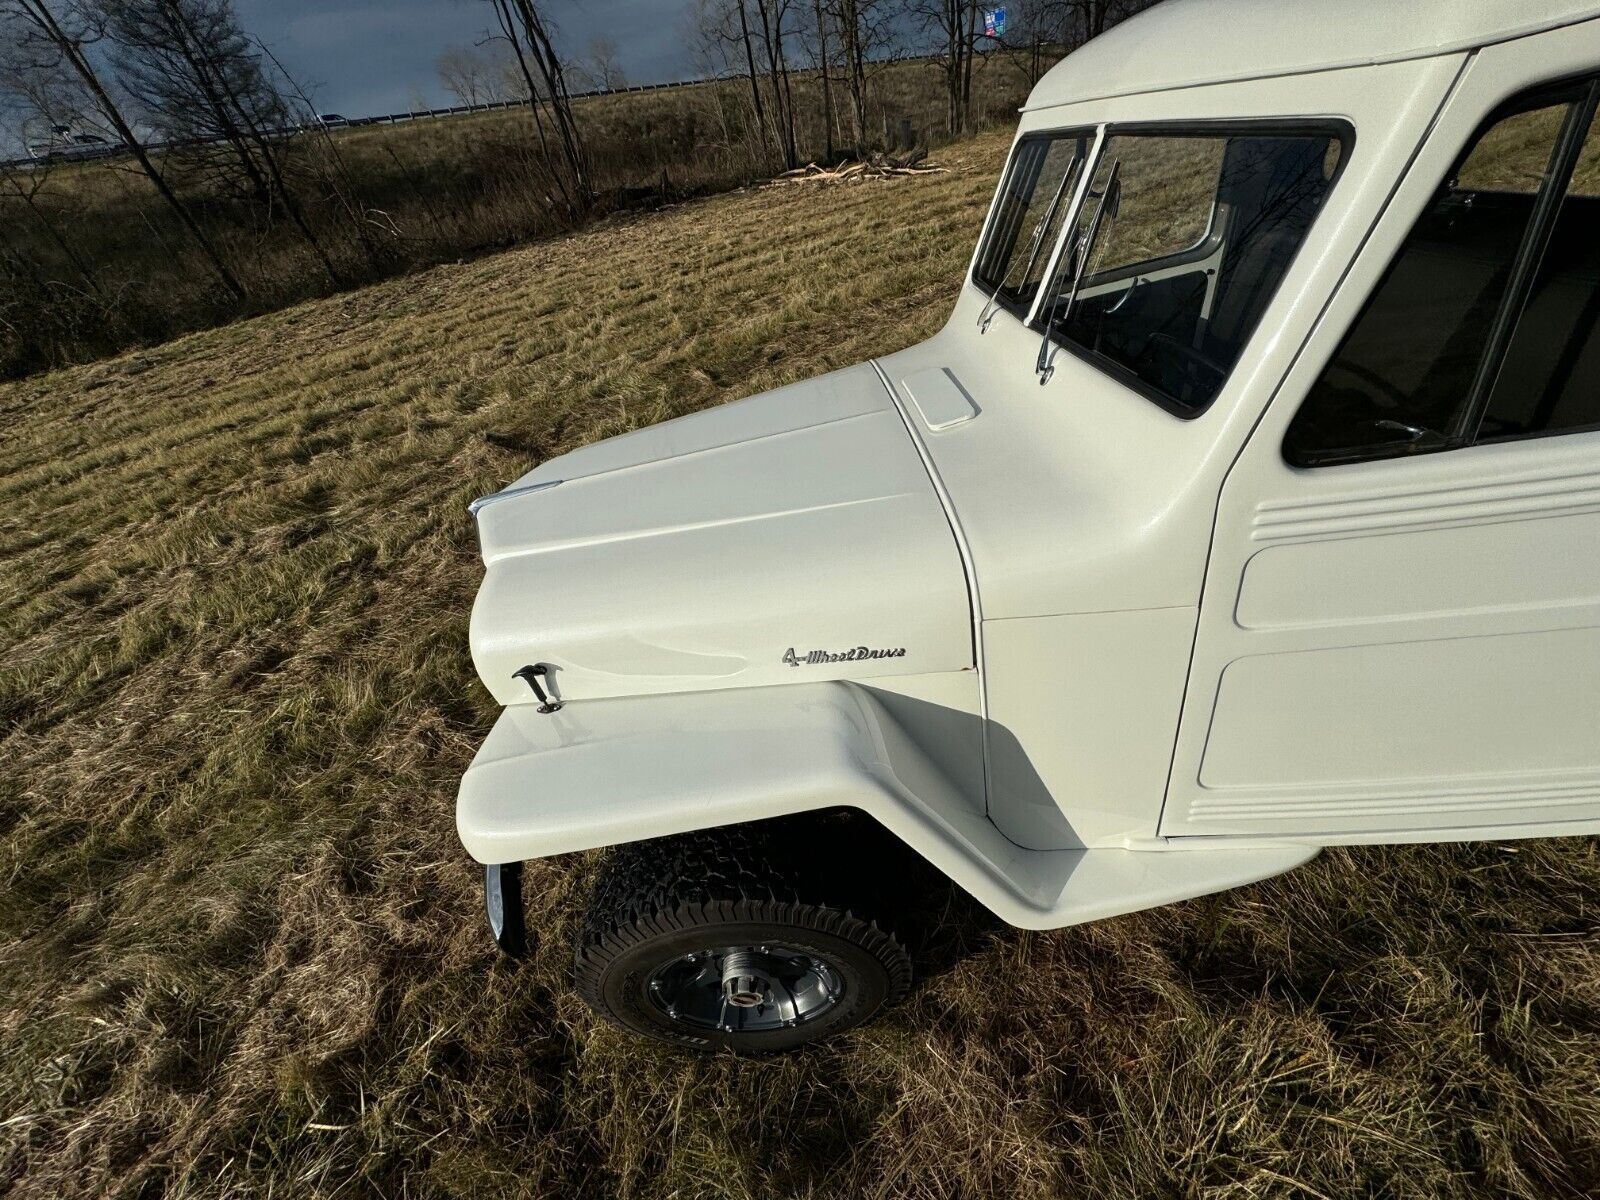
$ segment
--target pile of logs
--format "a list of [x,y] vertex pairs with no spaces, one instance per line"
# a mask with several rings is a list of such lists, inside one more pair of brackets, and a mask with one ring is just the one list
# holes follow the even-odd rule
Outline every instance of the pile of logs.
[[900,157],[876,153],[865,161],[843,162],[831,168],[824,168],[813,162],[799,168],[784,172],[773,179],[770,185],[819,182],[854,183],[869,179],[883,179],[907,176],[947,173],[947,168],[925,164],[926,149],[919,149]]

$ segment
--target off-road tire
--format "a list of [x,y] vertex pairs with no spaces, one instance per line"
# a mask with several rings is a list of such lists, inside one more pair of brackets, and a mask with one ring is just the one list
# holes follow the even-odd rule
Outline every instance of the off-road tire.
[[[694,832],[619,846],[601,867],[576,948],[576,985],[581,996],[603,1018],[634,1032],[702,1051],[722,1049],[749,1054],[780,1052],[827,1037],[867,1020],[902,997],[910,984],[913,964],[906,948],[862,910],[861,900],[871,903],[871,880],[851,880],[854,868],[841,864],[824,823],[783,820]],[[649,996],[653,974],[685,955],[721,947],[771,945],[796,948],[827,963],[843,987],[829,1009],[794,1027],[741,1032],[693,1028],[670,1018]]]

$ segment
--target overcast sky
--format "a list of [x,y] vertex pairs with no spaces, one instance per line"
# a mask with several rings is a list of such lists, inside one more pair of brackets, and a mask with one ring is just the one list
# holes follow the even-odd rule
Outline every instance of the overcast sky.
[[[408,110],[417,95],[434,107],[456,103],[440,85],[433,63],[442,49],[452,45],[469,45],[482,39],[495,18],[485,0],[234,0],[244,28],[262,39],[301,81],[313,85],[318,109],[353,116]],[[567,58],[581,58],[596,33],[612,37],[630,83],[662,82],[697,75],[686,35],[686,20],[693,0],[549,0],[548,11],[558,27],[558,47]]]

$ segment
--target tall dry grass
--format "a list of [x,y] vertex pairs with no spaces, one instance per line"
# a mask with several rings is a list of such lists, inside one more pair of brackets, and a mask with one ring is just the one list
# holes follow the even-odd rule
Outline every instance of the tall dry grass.
[[843,187],[784,187],[713,198],[295,307],[110,360],[0,385],[0,873],[0,1190],[17,1197],[1001,1197],[1584,1197],[1600,1179],[1600,858],[1593,840],[1335,850],[1285,878],[1166,908],[1051,934],[1008,931],[920,879],[923,979],[905,1005],[838,1041],[778,1062],[688,1058],[598,1024],[569,991],[570,940],[592,857],[535,863],[527,881],[536,946],[524,966],[499,960],[483,926],[478,878],[452,830],[453,787],[495,714],[467,658],[466,617],[481,570],[464,504],[548,457],[597,438],[889,351],[933,332],[945,317],[996,178],[1005,138],[996,134],[940,153],[951,174]]

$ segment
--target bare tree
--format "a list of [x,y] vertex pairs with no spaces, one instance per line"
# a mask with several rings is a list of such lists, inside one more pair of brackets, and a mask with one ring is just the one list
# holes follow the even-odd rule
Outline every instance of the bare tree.
[[[504,38],[509,44],[525,81],[540,142],[569,218],[586,212],[594,200],[584,145],[571,109],[571,98],[565,81],[565,67],[553,42],[553,28],[535,0],[489,0]],[[544,111],[548,107],[559,151],[552,153],[546,132]]]
[[748,78],[751,88],[756,120],[763,129],[769,129],[759,81],[756,69],[752,37],[745,0],[734,0],[734,7],[737,13],[740,43],[743,49]]
[[222,259],[215,246],[164,177],[88,57],[86,48],[104,36],[104,23],[99,13],[81,0],[0,0],[0,23],[15,50],[41,70],[68,72],[80,82],[96,111],[137,160],[139,166],[197,246],[220,281],[238,300],[247,297],[244,287]]
[[751,120],[730,123],[727,99],[739,107],[735,93],[718,88],[704,90],[699,94],[711,100],[713,112],[722,132],[724,144],[731,146],[736,136],[743,141],[747,153],[758,162],[765,162],[769,147],[765,108],[750,40],[741,31],[736,10],[743,12],[735,0],[697,0],[688,22],[688,31],[698,73],[703,77],[741,75],[748,84]]
[[289,107],[262,66],[258,52],[239,24],[230,0],[100,0],[109,20],[108,31],[117,48],[118,77],[127,93],[141,105],[152,122],[180,144],[177,153],[256,202],[270,220],[281,209],[336,286],[342,282],[330,256],[310,225],[274,140],[292,125]]
[[317,185],[344,217],[363,249],[370,264],[377,266],[386,256],[373,235],[372,213],[362,203],[355,179],[330,128],[317,118],[317,109],[305,86],[290,72],[265,43],[257,40],[256,49],[270,65],[286,90],[285,99],[302,133],[320,153],[312,162]]
[[595,89],[607,91],[624,90],[628,85],[627,76],[620,62],[620,52],[616,41],[608,35],[599,34],[591,38],[583,68],[584,73]]
[[476,47],[452,46],[442,51],[435,61],[436,71],[442,84],[463,105],[476,105],[483,102],[488,90],[489,65],[480,49]]
[[483,81],[487,101],[491,103],[525,101],[529,99],[525,77],[520,65],[505,39],[500,37],[492,37],[479,45],[485,64],[485,73]]
[[102,135],[110,132],[95,116],[93,102],[75,76],[61,69],[58,61],[38,61],[21,47],[0,38],[0,110],[8,119],[5,126],[17,142],[27,145],[47,143],[63,133],[88,129]]
[[867,118],[868,96],[868,62],[872,56],[882,51],[893,15],[886,0],[826,0],[826,5],[837,27],[857,156],[864,154],[868,137]]
[[33,165],[25,171],[9,165],[0,165],[0,202],[14,202],[20,205],[48,242],[57,250],[81,281],[86,291],[98,298],[103,298],[100,286],[91,267],[72,243],[57,216],[52,211],[46,191],[51,165],[47,162]]
[[791,10],[791,0],[754,0],[773,104],[775,130],[786,170],[798,166],[798,155],[794,111],[786,49],[789,32],[784,26]]
[[701,35],[707,45],[720,48],[726,58],[736,58],[748,83],[757,128],[769,139],[778,159],[789,169],[798,164],[792,100],[785,42],[791,31],[785,26],[793,0],[708,0],[700,6]]
[[451,46],[441,52],[435,62],[436,71],[444,87],[464,106],[528,99],[527,85],[522,70],[506,38],[502,36],[486,36],[484,40],[469,46]]
[[978,32],[979,0],[909,0],[905,9],[911,18],[937,37],[941,48],[938,61],[945,78],[947,106],[947,129],[952,135],[967,131],[970,121],[970,109],[972,68]]
[[813,65],[817,71],[821,82],[822,113],[825,141],[825,158],[832,161],[835,151],[834,144],[836,116],[833,94],[833,82],[829,55],[830,19],[822,0],[812,0],[813,20],[811,48]]

